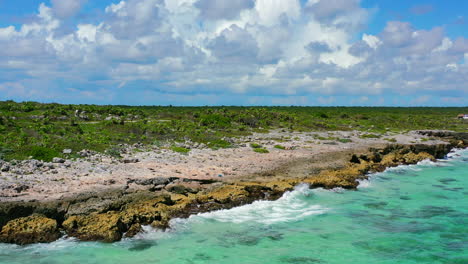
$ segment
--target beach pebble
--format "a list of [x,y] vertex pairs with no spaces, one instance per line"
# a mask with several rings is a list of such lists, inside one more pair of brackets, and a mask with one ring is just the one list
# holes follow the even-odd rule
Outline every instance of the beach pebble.
[[72,152],[72,150],[70,149],[64,149],[62,153],[65,154],[71,154]]
[[56,157],[52,159],[52,162],[55,163],[64,163],[65,161],[65,159]]
[[139,159],[137,158],[125,158],[121,161],[124,163],[128,163],[126,164],[131,163],[135,163],[139,162]]

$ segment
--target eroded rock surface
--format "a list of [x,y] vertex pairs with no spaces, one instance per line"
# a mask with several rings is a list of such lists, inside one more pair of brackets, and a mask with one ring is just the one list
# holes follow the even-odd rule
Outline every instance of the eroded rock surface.
[[57,221],[54,219],[48,218],[42,215],[36,215],[38,214],[26,217],[18,218],[8,222],[2,229],[0,233],[0,242],[9,243],[13,243],[21,245],[29,244],[34,243],[43,243],[52,242],[58,239],[61,235],[58,226]]

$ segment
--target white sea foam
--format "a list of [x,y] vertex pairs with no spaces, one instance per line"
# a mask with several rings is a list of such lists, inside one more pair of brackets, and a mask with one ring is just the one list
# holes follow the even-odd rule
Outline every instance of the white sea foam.
[[279,199],[275,201],[257,201],[251,204],[227,210],[222,210],[195,215],[190,217],[191,220],[208,219],[224,222],[240,223],[249,222],[253,222],[265,224],[272,224],[282,222],[296,221],[311,215],[322,214],[328,210],[320,205],[310,205],[310,202],[304,201],[304,197],[312,195],[312,192],[307,185],[299,185],[292,192],[287,192]]
[[72,247],[78,243],[78,240],[74,238],[67,237],[63,237],[53,242],[49,243],[47,243],[33,244],[25,246],[21,246],[12,244],[0,244],[0,252],[5,251],[24,251],[31,252],[36,253],[34,252],[40,253],[46,251],[60,251],[64,249]]
[[367,188],[371,187],[371,181],[366,179],[361,179],[363,180],[358,180],[359,184],[357,188],[359,189],[363,188]]

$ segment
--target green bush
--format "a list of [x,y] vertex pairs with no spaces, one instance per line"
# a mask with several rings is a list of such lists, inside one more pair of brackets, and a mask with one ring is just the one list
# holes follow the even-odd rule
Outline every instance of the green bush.
[[173,146],[172,145],[171,150],[178,153],[182,153],[185,154],[190,152],[190,149],[185,148],[181,147]]
[[275,145],[274,148],[283,150],[287,149],[283,146],[281,145]]
[[342,139],[338,139],[339,142],[344,143],[349,143],[353,141],[351,139],[343,138]]
[[255,143],[251,143],[250,146],[255,149],[260,148],[262,148],[262,145]]
[[254,148],[253,151],[259,153],[268,153],[270,152],[266,149],[260,148]]
[[228,148],[232,146],[231,143],[228,142],[224,140],[219,139],[215,140],[209,141],[207,145],[211,148],[215,149],[224,148]]
[[35,159],[44,161],[49,162],[55,157],[59,157],[60,155],[61,154],[57,151],[53,149],[45,147],[39,146],[32,146],[30,149],[25,152],[27,157],[32,156],[34,160]]
[[365,134],[360,136],[362,138],[379,138],[382,136],[375,134]]
[[119,153],[121,153],[121,149],[117,147],[113,147],[107,150],[106,151],[107,154],[113,157],[118,158],[122,158],[121,154]]

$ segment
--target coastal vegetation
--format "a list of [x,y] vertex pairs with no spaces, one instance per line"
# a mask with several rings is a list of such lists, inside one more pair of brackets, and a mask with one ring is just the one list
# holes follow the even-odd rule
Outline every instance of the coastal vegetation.
[[[73,158],[79,150],[86,149],[118,156],[118,145],[139,143],[143,145],[159,144],[163,142],[182,142],[188,140],[202,144],[214,149],[231,147],[229,138],[249,135],[254,132],[264,133],[274,129],[285,131],[344,131],[355,130],[367,132],[363,137],[378,138],[385,132],[402,132],[412,130],[434,129],[464,131],[468,130],[468,121],[456,119],[459,113],[468,112],[468,108],[445,108],[423,107],[414,108],[374,107],[233,107],[229,106],[209,107],[138,106],[82,105],[46,104],[31,102],[0,101],[0,159],[8,160],[33,158],[48,161],[55,157],[67,156]],[[171,148],[179,153],[190,151],[177,146]],[[71,154],[63,154],[64,149],[72,150]]]

